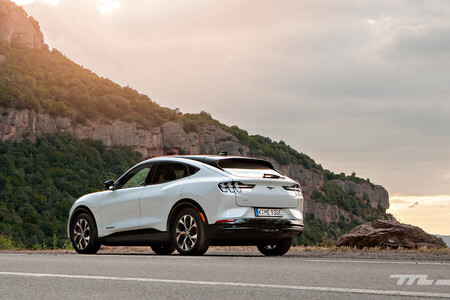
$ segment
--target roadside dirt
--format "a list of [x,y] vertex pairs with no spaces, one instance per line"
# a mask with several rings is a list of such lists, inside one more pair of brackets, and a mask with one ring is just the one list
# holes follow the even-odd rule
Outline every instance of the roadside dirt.
[[[373,248],[369,249],[339,248],[335,247],[331,248],[311,247],[292,247],[288,253],[282,257],[290,258],[295,257],[312,259],[338,259],[353,260],[361,259],[368,260],[421,261],[450,262],[450,248],[442,249],[429,249],[425,248],[414,250],[386,250]],[[210,247],[205,256],[262,256],[256,247]],[[149,247],[102,247],[98,253],[100,255],[155,255]],[[8,251],[2,250],[0,253],[6,253],[41,254],[58,255],[63,254],[67,255],[76,254],[75,250],[24,250]]]

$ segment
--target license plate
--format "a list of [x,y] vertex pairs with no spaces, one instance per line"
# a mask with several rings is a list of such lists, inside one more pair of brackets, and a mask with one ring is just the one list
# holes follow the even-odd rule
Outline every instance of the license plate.
[[283,216],[282,211],[282,209],[272,209],[260,208],[256,208],[255,211],[255,215],[258,217],[281,217]]

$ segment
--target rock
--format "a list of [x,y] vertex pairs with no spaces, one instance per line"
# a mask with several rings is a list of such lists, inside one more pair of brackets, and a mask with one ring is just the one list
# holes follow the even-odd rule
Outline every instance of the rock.
[[214,136],[212,135],[210,130],[200,134],[199,144],[200,142],[200,152],[201,154],[214,155],[218,154],[218,150],[214,140]]
[[240,156],[241,154],[239,150],[239,145],[235,142],[231,141],[227,141],[225,142],[219,142],[217,145],[217,147],[219,152],[225,151],[229,154],[228,155],[236,156]]
[[162,125],[162,131],[164,143],[164,148],[167,149],[168,154],[177,154],[180,149],[185,148],[184,146],[187,136],[184,131],[181,123],[171,122],[167,122]]
[[56,127],[59,129],[64,130],[62,129],[67,129],[69,128],[71,124],[71,120],[69,118],[63,117],[57,117],[56,120]]
[[110,129],[110,125],[101,123],[95,123],[93,127],[93,130],[92,139],[96,140],[100,140],[104,143],[103,144],[107,146],[111,146],[112,145],[111,138]]
[[112,126],[111,135],[111,140],[113,144],[125,145],[130,146],[138,146],[144,142],[140,136],[138,130],[132,124],[119,121],[115,121]]
[[354,215],[350,212],[343,209],[335,205],[331,205],[327,203],[321,203],[305,197],[304,207],[307,214],[312,215],[316,218],[328,223],[334,223],[340,221],[342,217],[347,224],[353,221],[362,222],[364,221],[360,216]]
[[432,235],[428,234],[423,230],[416,226],[400,223],[395,221],[381,220],[377,220],[360,225],[354,228],[348,233],[341,236],[336,243],[337,246],[362,247],[403,248],[411,249],[418,248],[425,246],[431,248],[440,248],[444,247],[442,241]]
[[28,17],[25,11],[20,7],[8,0],[0,0],[0,46],[7,47],[37,48],[39,49],[46,48],[44,42],[43,35],[39,28],[39,24],[32,17]]
[[2,54],[0,54],[0,66],[4,64],[6,61],[6,56]]
[[[236,137],[212,124],[205,125],[200,133],[194,132],[186,133],[180,123],[172,122],[165,123],[160,127],[154,127],[149,130],[138,129],[138,124],[116,120],[109,123],[92,120],[88,120],[86,125],[75,124],[68,118],[58,117],[54,118],[49,115],[29,110],[20,110],[0,107],[0,140],[22,141],[26,138],[35,141],[37,136],[49,133],[54,133],[62,131],[71,133],[78,139],[90,138],[101,141],[107,146],[120,144],[131,147],[135,150],[141,152],[145,158],[170,154],[210,154],[215,155],[222,151],[228,151],[228,155],[240,155],[247,156],[249,152],[248,146],[240,144]],[[312,197],[313,190],[321,190],[325,184],[335,183],[347,192],[354,191],[359,198],[367,194],[372,207],[379,207],[384,208],[389,206],[387,191],[380,186],[375,186],[365,183],[358,184],[350,181],[334,180],[326,182],[322,173],[318,170],[308,169],[301,165],[294,164],[284,165],[279,165],[273,158],[261,157],[272,162],[275,167],[301,184],[305,201],[304,203],[305,213],[326,222],[337,222],[343,218],[347,223],[354,221],[363,222],[362,218],[334,205],[316,202]]]

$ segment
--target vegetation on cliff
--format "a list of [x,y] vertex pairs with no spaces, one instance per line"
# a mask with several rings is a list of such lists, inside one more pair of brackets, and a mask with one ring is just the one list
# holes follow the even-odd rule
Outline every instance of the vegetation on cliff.
[[84,140],[77,140],[70,136],[63,134],[39,137],[36,143],[27,140],[22,143],[0,142],[0,233],[9,237],[20,247],[32,248],[51,247],[62,247],[67,240],[66,235],[66,227],[69,210],[74,201],[79,197],[84,194],[101,190],[105,179],[116,178],[133,165],[142,159],[141,154],[125,147],[117,146],[106,148],[100,141]]
[[354,192],[346,193],[342,188],[335,184],[328,184],[323,187],[322,191],[314,190],[312,197],[315,200],[322,203],[326,203],[337,206],[342,208],[346,211],[350,212],[354,215],[362,217],[364,220],[369,221],[382,217],[383,214],[385,214],[384,210],[377,208],[372,208],[369,202],[368,194],[366,194],[361,198],[357,197]]
[[[45,248],[61,248],[67,244],[66,231],[66,226],[69,209],[75,200],[84,194],[102,190],[104,180],[111,178],[115,179],[137,162],[143,159],[141,154],[126,147],[118,146],[106,147],[99,141],[87,140],[77,140],[66,134],[59,133],[38,138],[36,144],[26,139],[23,143],[0,142],[0,236],[3,245],[36,249]],[[346,232],[358,224],[347,224],[343,221],[333,224],[329,224],[308,215],[305,220],[306,227],[305,234],[298,240],[296,244],[311,245],[327,245],[341,234]]]
[[[236,136],[241,144],[249,147],[251,156],[273,157],[280,165],[297,164],[323,173],[325,180],[340,179],[360,183],[369,181],[352,175],[336,174],[323,168],[307,155],[300,153],[282,141],[277,142],[259,135],[252,135],[236,126],[228,126],[211,117],[209,113],[183,114],[179,110],[161,107],[145,95],[141,94],[129,87],[122,87],[76,64],[55,49],[51,51],[34,49],[0,48],[0,53],[7,59],[0,67],[0,106],[21,109],[30,109],[55,116],[65,116],[80,124],[87,124],[87,120],[92,120],[136,122],[145,130],[168,121],[181,122],[186,132],[202,132],[206,124],[213,124]],[[65,226],[69,209],[74,200],[83,194],[101,189],[103,180],[107,178],[115,178],[141,158],[139,154],[123,147],[105,148],[101,143],[89,140],[77,141],[66,135],[39,137],[36,144],[26,141],[22,143],[0,142],[0,234],[6,234],[20,246],[35,247],[51,244],[61,247],[65,241]],[[314,200],[336,205],[366,220],[386,214],[381,210],[377,211],[370,208],[365,200],[326,184],[324,190],[314,192]],[[308,215],[305,220],[306,227],[305,234],[298,242],[306,245],[327,243],[356,225],[342,221],[332,224],[325,223]]]
[[168,121],[180,122],[187,132],[200,132],[205,124],[214,124],[236,136],[242,144],[249,147],[252,155],[272,157],[282,165],[290,163],[300,164],[308,168],[315,168],[323,171],[322,167],[308,156],[293,149],[282,141],[278,142],[259,135],[252,135],[236,126],[227,126],[212,118],[210,114],[203,112],[196,114],[183,114],[177,109],[164,108],[152,101],[148,96],[141,94],[129,87],[122,87],[108,79],[103,78],[75,63],[56,50],[49,51],[34,49],[0,48],[0,54],[6,55],[6,61],[0,68],[0,106],[21,109],[27,108],[57,116],[69,117],[77,123],[85,124],[87,120],[121,120],[127,122],[136,122],[146,129],[156,126]]

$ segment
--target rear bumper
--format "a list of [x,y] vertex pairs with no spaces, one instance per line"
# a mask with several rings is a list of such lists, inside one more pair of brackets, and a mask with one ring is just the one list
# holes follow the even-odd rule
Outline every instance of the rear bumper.
[[211,241],[211,245],[255,245],[262,242],[296,238],[302,234],[303,230],[303,224],[302,220],[292,219],[263,219],[249,218],[247,219],[237,219],[232,222],[226,222],[209,225],[207,233]]

